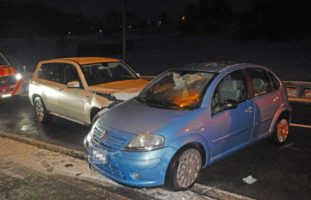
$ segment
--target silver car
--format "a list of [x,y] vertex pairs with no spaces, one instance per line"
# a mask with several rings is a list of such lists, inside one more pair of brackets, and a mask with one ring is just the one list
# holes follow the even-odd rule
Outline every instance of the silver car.
[[108,109],[124,101],[132,98],[138,95],[138,94],[148,82],[140,78],[138,74],[133,71],[127,64],[120,60],[112,58],[86,57],[78,57],[76,58],[65,58],[43,61],[39,62],[34,73],[29,85],[29,99],[34,108],[36,119],[40,122],[47,122],[50,118],[51,114],[83,124],[89,125],[97,118],[100,112],[104,112]]

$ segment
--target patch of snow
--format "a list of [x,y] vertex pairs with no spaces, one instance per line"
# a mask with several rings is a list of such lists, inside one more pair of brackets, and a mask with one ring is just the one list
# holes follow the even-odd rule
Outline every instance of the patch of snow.
[[256,182],[258,180],[251,175],[248,176],[242,179],[243,181],[244,182],[248,184],[252,184]]
[[[72,158],[72,157],[57,153],[48,150],[42,149],[26,144],[3,138],[0,138],[0,158],[4,161],[12,161],[20,165],[31,169],[47,175],[60,175],[94,182],[100,184],[104,186],[111,187],[119,188],[126,187],[117,183],[93,170],[89,169],[87,162],[79,159]],[[165,190],[161,188],[156,188],[154,189],[133,189],[140,193],[150,196],[154,197],[154,199],[175,199],[186,200],[195,199],[199,200],[208,198],[195,193],[191,191],[185,191],[173,192]]]

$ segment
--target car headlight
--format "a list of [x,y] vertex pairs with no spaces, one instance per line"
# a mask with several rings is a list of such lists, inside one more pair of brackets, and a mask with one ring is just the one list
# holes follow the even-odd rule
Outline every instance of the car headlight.
[[164,138],[163,136],[150,134],[145,133],[137,136],[123,148],[123,150],[128,151],[149,151],[161,148],[164,146]]
[[22,75],[19,73],[18,72],[15,76],[16,80],[21,80],[22,79]]

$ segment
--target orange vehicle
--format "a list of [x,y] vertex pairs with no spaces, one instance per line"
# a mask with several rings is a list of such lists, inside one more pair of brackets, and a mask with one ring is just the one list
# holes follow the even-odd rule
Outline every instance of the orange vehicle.
[[12,66],[2,53],[0,53],[0,99],[1,99],[14,96],[17,95],[22,84],[22,76],[21,74],[17,72],[16,68]]

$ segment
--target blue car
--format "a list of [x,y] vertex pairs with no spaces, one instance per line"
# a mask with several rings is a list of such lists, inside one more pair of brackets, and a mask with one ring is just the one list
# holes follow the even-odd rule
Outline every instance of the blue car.
[[271,135],[277,143],[284,143],[288,137],[291,107],[288,103],[286,91],[283,84],[271,70],[261,66],[245,63],[239,64],[203,63],[178,69],[171,69],[161,74],[148,84],[138,96],[113,108],[102,115],[95,123],[84,141],[88,154],[88,161],[92,167],[113,180],[129,186],[142,187],[159,186],[164,184],[174,190],[182,190],[191,187],[197,179],[200,169],[246,146]]

